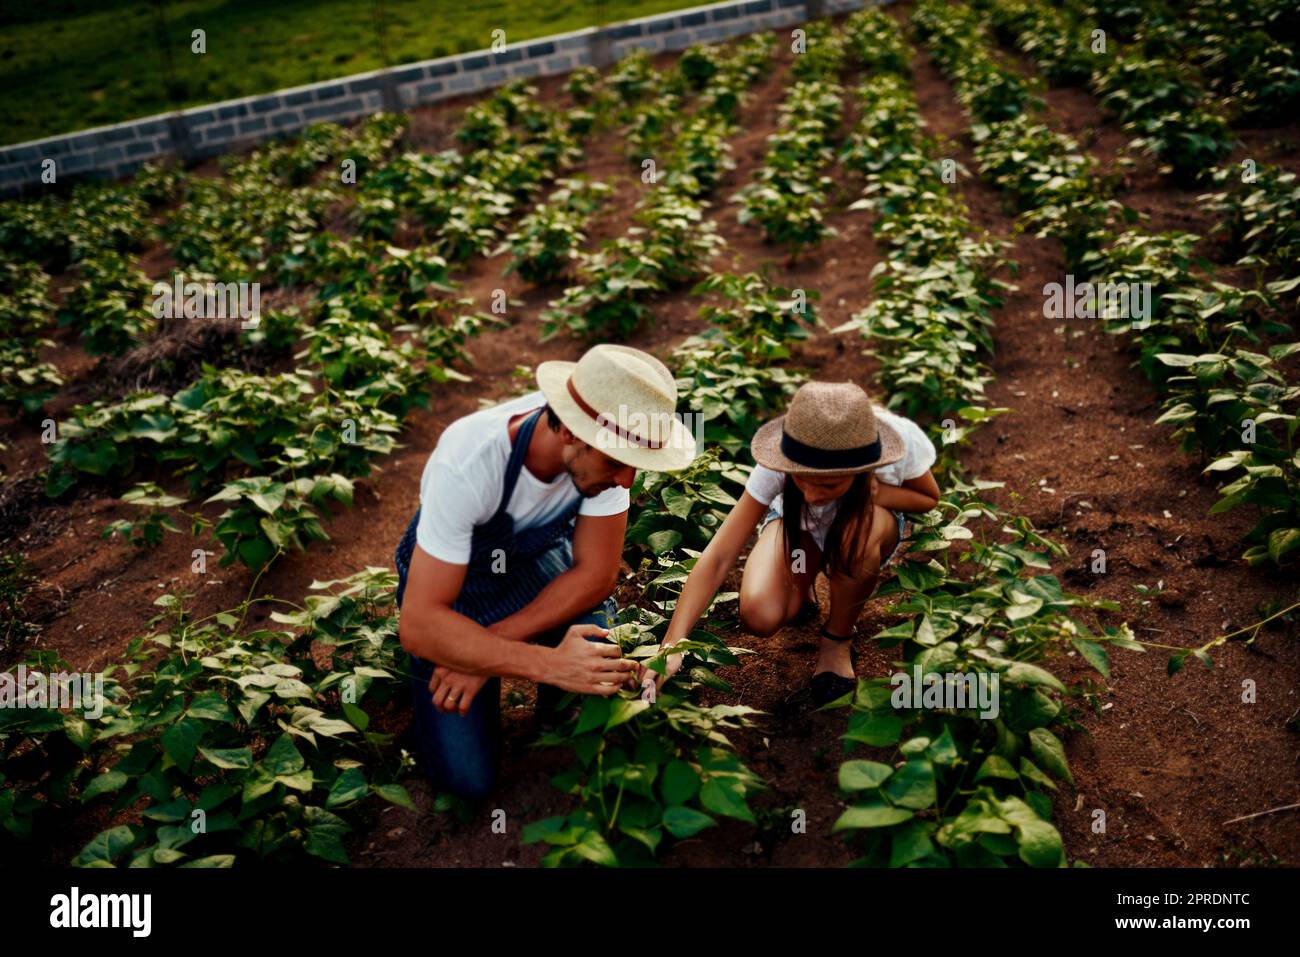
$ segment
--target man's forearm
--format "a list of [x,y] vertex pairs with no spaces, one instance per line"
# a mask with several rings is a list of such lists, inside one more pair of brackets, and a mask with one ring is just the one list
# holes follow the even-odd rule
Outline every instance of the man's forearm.
[[438,665],[466,674],[516,677],[534,681],[544,680],[546,655],[551,649],[511,640],[446,607],[418,622],[408,618],[402,620],[402,643],[407,650]]
[[527,605],[514,614],[490,626],[493,635],[517,642],[527,642],[588,612],[612,593],[612,581],[602,573],[599,577],[583,567],[574,567],[556,577]]

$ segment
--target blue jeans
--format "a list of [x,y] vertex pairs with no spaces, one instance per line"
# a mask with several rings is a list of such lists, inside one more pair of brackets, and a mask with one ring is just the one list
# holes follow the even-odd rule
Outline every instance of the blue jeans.
[[[497,780],[501,747],[500,704],[500,678],[490,677],[474,698],[466,714],[441,711],[434,706],[428,688],[433,666],[421,658],[411,657],[414,729],[431,784],[437,789],[470,799],[481,799],[492,791]],[[570,624],[595,624],[612,628],[617,610],[611,598],[599,607]],[[560,688],[538,684],[538,710],[553,706],[565,694]],[[555,647],[568,629],[566,625],[538,637],[537,643]]]

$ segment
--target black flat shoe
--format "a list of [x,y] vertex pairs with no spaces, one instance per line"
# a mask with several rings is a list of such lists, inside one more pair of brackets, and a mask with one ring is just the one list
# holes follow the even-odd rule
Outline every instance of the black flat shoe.
[[857,686],[857,681],[831,672],[821,672],[814,675],[811,679],[808,686],[812,703],[819,708],[854,692]]
[[[821,707],[854,692],[857,686],[856,678],[847,678],[832,672],[819,672],[813,676],[808,685],[812,701],[816,707]],[[856,671],[856,656],[853,650],[852,641],[856,633],[856,626],[852,628],[848,636],[832,635],[824,625],[820,632],[824,638],[837,642],[848,643],[851,667]]]

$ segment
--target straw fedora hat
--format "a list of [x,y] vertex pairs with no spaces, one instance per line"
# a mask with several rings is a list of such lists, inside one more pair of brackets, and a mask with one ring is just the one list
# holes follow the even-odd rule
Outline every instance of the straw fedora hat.
[[886,423],[877,420],[872,402],[863,389],[852,382],[834,383],[812,381],[801,386],[792,398],[787,414],[763,425],[752,440],[751,449],[754,458],[759,464],[780,472],[798,474],[842,474],[862,472],[899,461],[905,453],[902,436]]
[[536,375],[539,388],[559,419],[575,436],[623,464],[650,471],[676,471],[689,466],[696,456],[696,443],[691,432],[676,415],[677,389],[675,378],[663,363],[645,352],[623,345],[601,344],[591,347],[577,362],[549,361],[539,364]]

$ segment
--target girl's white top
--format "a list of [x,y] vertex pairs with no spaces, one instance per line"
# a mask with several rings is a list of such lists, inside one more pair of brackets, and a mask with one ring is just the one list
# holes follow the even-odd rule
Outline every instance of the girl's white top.
[[[875,469],[878,482],[899,487],[907,481],[922,476],[936,461],[937,453],[933,443],[921,428],[914,421],[878,407],[874,411],[877,419],[893,427],[903,438],[905,453],[899,461]],[[756,464],[746,484],[746,491],[761,504],[766,505],[778,515],[783,516],[783,490],[786,474]],[[840,504],[838,499],[819,506],[807,505],[803,528],[811,534],[819,547],[824,549],[827,534]]]

